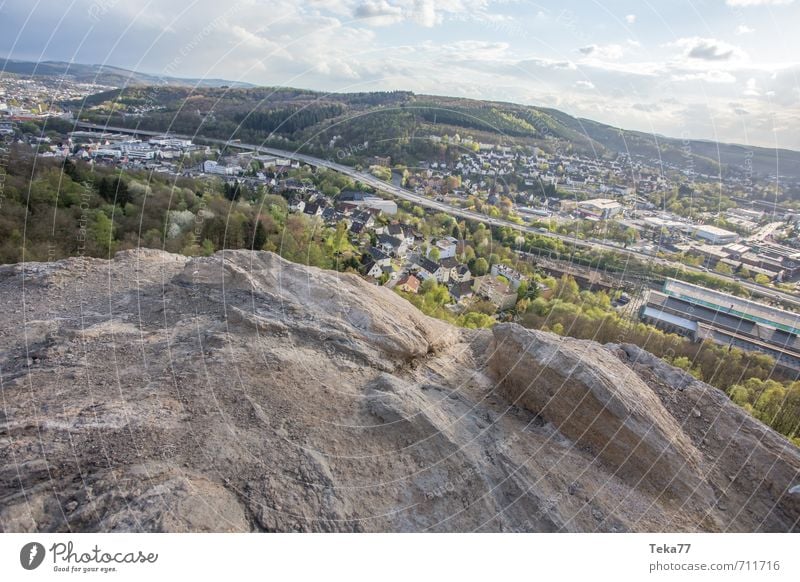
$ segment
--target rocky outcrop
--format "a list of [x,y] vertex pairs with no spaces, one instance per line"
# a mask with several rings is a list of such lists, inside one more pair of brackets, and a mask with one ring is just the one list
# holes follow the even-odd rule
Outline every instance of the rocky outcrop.
[[701,455],[681,429],[679,423],[665,408],[658,397],[632,369],[595,342],[566,338],[556,341],[546,333],[524,329],[511,323],[494,327],[494,341],[490,350],[489,363],[501,393],[512,402],[538,414],[551,423],[563,434],[608,466],[632,487],[645,488],[654,495],[694,501],[703,505],[713,501],[713,493],[700,476]]
[[800,451],[729,402],[723,393],[686,376],[633,346],[602,346],[502,324],[490,330],[460,330],[424,316],[398,296],[352,276],[287,263],[273,254],[235,251],[200,259],[142,250],[120,253],[112,262],[88,259],[0,267],[0,363],[3,403],[0,417],[0,527],[4,531],[788,531],[798,529],[800,494],[789,491],[800,483]]

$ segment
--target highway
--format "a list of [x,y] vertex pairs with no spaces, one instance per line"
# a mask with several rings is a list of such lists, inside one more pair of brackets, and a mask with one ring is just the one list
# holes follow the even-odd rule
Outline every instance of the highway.
[[[543,233],[537,228],[487,216],[473,211],[463,209],[419,195],[405,188],[385,182],[369,174],[335,162],[296,152],[220,139],[174,134],[170,133],[171,136],[182,139],[200,140],[214,144],[299,161],[315,167],[330,169],[348,176],[392,196],[415,203],[420,206],[436,210],[461,218],[479,221],[491,226],[506,227],[522,232],[555,238],[578,247],[607,250],[651,264],[698,273],[708,273],[703,269],[656,257],[601,241],[588,241],[569,236],[551,232]],[[782,301],[800,309],[800,298],[778,290],[717,273],[712,273],[715,277],[739,284],[753,294]],[[164,132],[155,132],[81,122],[77,122],[75,126],[82,129],[146,136],[164,135]]]

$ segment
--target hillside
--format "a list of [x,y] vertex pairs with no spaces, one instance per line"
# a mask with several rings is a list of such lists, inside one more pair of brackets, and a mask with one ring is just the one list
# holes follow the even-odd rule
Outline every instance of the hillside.
[[190,258],[154,250],[120,252],[113,261],[83,258],[0,267],[0,351],[4,405],[0,414],[0,454],[6,459],[0,480],[0,531],[798,531],[800,516],[800,450],[731,403],[723,393],[629,345],[601,345],[502,324],[490,330],[462,330],[424,316],[399,296],[356,277],[294,264],[267,252],[227,251],[205,258]]
[[[470,136],[474,141],[512,146],[531,145],[566,154],[576,152],[592,157],[614,158],[619,154],[626,154],[659,166],[662,162],[712,176],[743,175],[750,167],[755,175],[765,177],[777,175],[800,181],[800,152],[697,140],[684,140],[617,128],[587,119],[579,119],[557,110],[516,104],[416,94],[404,91],[365,93],[323,93],[299,89],[271,87],[230,89],[177,87],[158,90],[154,102],[153,92],[142,86],[98,94],[83,102],[71,104],[76,115],[93,121],[159,131],[168,128],[175,132],[289,147],[347,162],[363,162],[371,156],[391,156],[394,163],[412,164],[421,159],[434,159],[445,156],[441,146],[427,140],[430,135]],[[118,107],[134,109],[146,103],[160,108],[142,115],[123,115]]]
[[51,61],[33,62],[8,59],[0,59],[0,72],[26,76],[56,76],[71,80],[78,83],[92,83],[105,86],[114,86],[118,87],[152,85],[215,87],[225,86],[238,87],[252,86],[248,83],[228,81],[219,79],[193,79],[168,76],[152,75],[133,71],[119,67],[108,65],[70,63],[58,61]]

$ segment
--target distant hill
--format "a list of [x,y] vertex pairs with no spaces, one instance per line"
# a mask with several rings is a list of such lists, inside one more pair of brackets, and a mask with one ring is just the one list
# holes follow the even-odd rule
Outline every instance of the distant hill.
[[99,94],[75,105],[80,116],[117,124],[133,124],[144,129],[160,130],[166,127],[178,132],[194,133],[295,148],[347,161],[362,161],[371,156],[391,156],[394,162],[411,164],[416,159],[433,159],[441,148],[428,139],[431,135],[470,136],[476,141],[509,145],[535,145],[547,150],[610,158],[622,153],[668,167],[689,168],[702,175],[743,175],[751,169],[753,174],[764,177],[779,174],[787,181],[800,180],[800,152],[697,140],[685,140],[617,128],[591,120],[577,118],[554,109],[507,103],[415,94],[407,91],[361,93],[324,93],[301,89],[268,87],[232,88],[194,88],[174,86],[158,91],[158,104],[162,109],[140,117],[86,109],[110,102],[136,107],[146,100],[146,93],[140,86]]
[[118,87],[149,85],[185,86],[218,87],[224,86],[235,87],[251,87],[251,84],[217,79],[191,79],[145,74],[109,65],[83,64],[54,61],[31,62],[8,59],[0,59],[0,72],[9,73],[26,76],[63,76],[75,82],[88,83]]
[[[357,93],[327,93],[284,87],[258,87],[251,84],[214,79],[185,79],[144,74],[113,66],[76,64],[49,61],[38,63],[0,59],[0,70],[21,75],[66,76],[77,81],[118,87],[122,89],[99,94],[74,105],[77,113],[84,117],[159,130],[167,127],[180,132],[239,138],[305,150],[342,159],[342,151],[350,161],[376,155],[387,156],[404,164],[436,154],[437,147],[427,139],[430,135],[471,136],[477,141],[513,145],[536,145],[546,150],[583,153],[590,156],[613,157],[623,153],[712,176],[744,175],[750,171],[759,177],[780,175],[787,181],[800,181],[800,151],[721,143],[707,140],[685,140],[618,128],[588,119],[577,118],[555,109],[481,100],[415,94],[408,91]],[[151,106],[153,95],[145,95],[144,86],[161,85],[156,97],[159,110],[131,116],[115,111],[106,115],[99,104],[113,101],[135,108],[148,101]]]

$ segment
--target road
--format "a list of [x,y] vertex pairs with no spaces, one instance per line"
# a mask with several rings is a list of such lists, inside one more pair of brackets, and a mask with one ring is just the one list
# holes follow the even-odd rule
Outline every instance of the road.
[[[335,162],[296,152],[261,146],[198,136],[189,136],[170,134],[177,138],[190,139],[200,139],[206,142],[298,161],[317,167],[330,169],[362,182],[380,191],[395,197],[412,202],[420,206],[440,211],[461,218],[479,221],[491,226],[506,227],[525,233],[536,234],[558,239],[578,247],[607,250],[648,263],[696,273],[707,273],[703,269],[656,257],[600,241],[585,241],[572,236],[549,232],[543,233],[537,228],[487,216],[473,211],[463,209],[419,195],[407,189],[383,181],[369,174]],[[714,273],[715,277],[739,284],[751,293],[773,299],[778,299],[796,308],[800,308],[800,298],[775,289],[738,279],[730,276]],[[80,122],[76,122],[78,128],[145,136],[156,136],[164,133]]]

